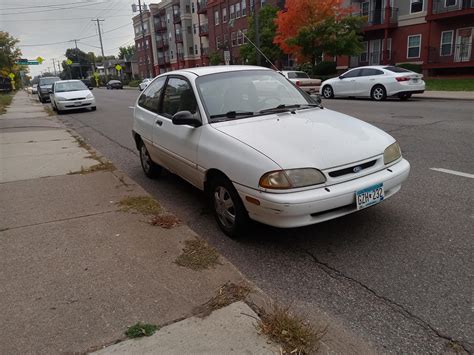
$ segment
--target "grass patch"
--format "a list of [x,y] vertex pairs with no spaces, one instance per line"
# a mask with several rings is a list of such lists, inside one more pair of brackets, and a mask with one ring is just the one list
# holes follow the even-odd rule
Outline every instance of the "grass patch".
[[111,163],[112,162],[99,160],[101,162],[98,164],[96,164],[87,168],[81,167],[81,170],[73,172],[68,173],[68,175],[74,175],[78,174],[83,175],[100,171],[112,171],[116,170],[116,167]]
[[121,210],[125,212],[132,211],[147,215],[154,215],[158,214],[161,210],[160,204],[156,200],[149,196],[136,196],[132,197],[128,197],[124,198],[117,203],[121,206]]
[[53,116],[55,115],[55,111],[49,106],[45,106],[43,107],[46,112],[48,115],[49,116]]
[[164,214],[160,215],[156,215],[150,220],[150,224],[155,226],[159,226],[166,229],[170,229],[175,227],[179,225],[180,221],[177,217],[172,214]]
[[10,105],[12,101],[13,97],[13,94],[9,93],[1,93],[0,96],[0,114],[4,114],[6,111],[6,107]]
[[426,84],[426,90],[429,91],[474,91],[474,79],[465,78],[457,79],[450,79],[435,78],[431,79],[424,79]]
[[235,302],[240,301],[244,301],[247,297],[251,291],[250,287],[242,283],[240,284],[236,284],[228,282],[219,288],[215,296],[201,306],[200,306],[194,311],[197,313],[205,316],[216,310],[227,306]]
[[207,269],[221,263],[219,261],[219,255],[216,250],[208,245],[208,244],[201,240],[194,239],[194,240],[185,240],[185,246],[181,255],[176,258],[175,263],[181,266],[189,268],[196,271]]
[[313,329],[311,325],[300,318],[290,313],[288,308],[283,308],[278,306],[274,306],[271,313],[262,312],[258,326],[260,332],[266,335],[275,342],[281,345],[283,353],[290,354],[309,354],[317,351],[319,347],[319,342],[326,333],[326,328],[319,330]]
[[127,337],[132,338],[136,338],[146,336],[150,336],[154,334],[159,328],[158,326],[151,324],[138,322],[135,325],[128,327],[125,333]]

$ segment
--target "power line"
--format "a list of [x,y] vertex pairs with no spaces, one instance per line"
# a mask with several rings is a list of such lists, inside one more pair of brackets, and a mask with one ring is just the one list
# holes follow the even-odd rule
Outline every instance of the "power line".
[[[17,22],[21,21],[30,22],[43,22],[48,21],[46,22],[55,21],[63,21],[80,20],[91,19],[91,17],[78,17],[76,18],[66,18],[54,19],[50,19],[44,20],[46,19],[18,19],[6,20],[2,20],[2,22]],[[130,17],[129,13],[126,15],[114,15],[105,17],[105,19],[109,18],[120,17]]]
[[[41,5],[34,5],[35,8],[54,7],[70,5],[70,3],[65,3],[61,4],[57,4]],[[7,10],[24,9],[28,9],[32,7],[28,5],[25,6],[19,7],[9,7],[3,8],[3,10]],[[80,2],[75,2],[75,4],[85,3],[89,3],[90,5],[90,1],[78,1]]]
[[0,16],[9,15],[29,14],[34,13],[48,12],[62,10],[74,9],[84,7],[90,6],[94,6],[104,2],[99,2],[101,3],[90,3],[77,6],[65,7],[60,7],[52,9],[44,10],[33,11],[17,12],[4,13],[0,13]]

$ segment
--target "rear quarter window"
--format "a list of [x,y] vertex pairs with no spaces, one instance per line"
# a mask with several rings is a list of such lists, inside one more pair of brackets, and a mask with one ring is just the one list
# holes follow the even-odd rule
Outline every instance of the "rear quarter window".
[[400,67],[390,66],[388,67],[383,68],[385,69],[395,73],[401,73],[412,72],[408,70]]

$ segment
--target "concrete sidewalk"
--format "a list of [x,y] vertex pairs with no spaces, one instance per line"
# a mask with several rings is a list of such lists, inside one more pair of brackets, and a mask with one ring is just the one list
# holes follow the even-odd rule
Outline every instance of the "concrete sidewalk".
[[[95,152],[86,149],[37,103],[24,92],[18,92],[6,114],[0,116],[0,172],[0,315],[0,354],[43,354],[87,352],[125,339],[124,333],[128,326],[141,322],[164,326],[195,315],[225,284],[250,285],[235,267],[202,242],[207,252],[216,254],[216,263],[199,271],[176,262],[189,241],[199,241],[194,232],[184,225],[174,223],[167,229],[149,223],[152,217],[173,217],[160,206],[155,216],[125,212],[118,202],[131,197],[150,198],[145,191],[109,164],[103,171],[89,172],[90,168],[99,165]],[[193,318],[187,327],[176,326],[178,338],[183,339],[206,329],[210,332],[219,327],[222,333],[208,334],[213,340],[215,353],[227,353],[233,350],[254,354],[279,353],[279,347],[257,332],[254,318],[240,316],[234,307],[254,314],[246,305],[230,306],[219,310],[217,314],[201,320]],[[148,351],[159,353],[161,347],[174,349],[173,341],[169,337],[161,342],[160,337]],[[189,346],[200,343],[205,352],[208,339],[195,338]],[[178,347],[188,354],[194,351],[182,342]],[[133,341],[135,352],[142,353],[137,346],[141,341]],[[231,334],[234,342],[223,339]]]
[[422,94],[413,94],[413,98],[423,99],[440,100],[466,100],[470,101],[470,100],[474,101],[474,92],[470,91],[426,91]]

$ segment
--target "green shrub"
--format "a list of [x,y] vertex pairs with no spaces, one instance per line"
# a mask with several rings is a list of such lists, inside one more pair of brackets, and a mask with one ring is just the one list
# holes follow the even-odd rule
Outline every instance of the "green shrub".
[[127,84],[131,87],[139,87],[137,86],[141,83],[140,82],[139,80],[132,80]]
[[396,66],[403,68],[417,73],[421,73],[422,71],[422,67],[420,64],[406,63],[401,63],[403,64],[399,64]]
[[322,61],[315,66],[314,73],[312,74],[325,76],[329,75],[334,74],[337,72],[336,67],[336,62],[332,61]]

